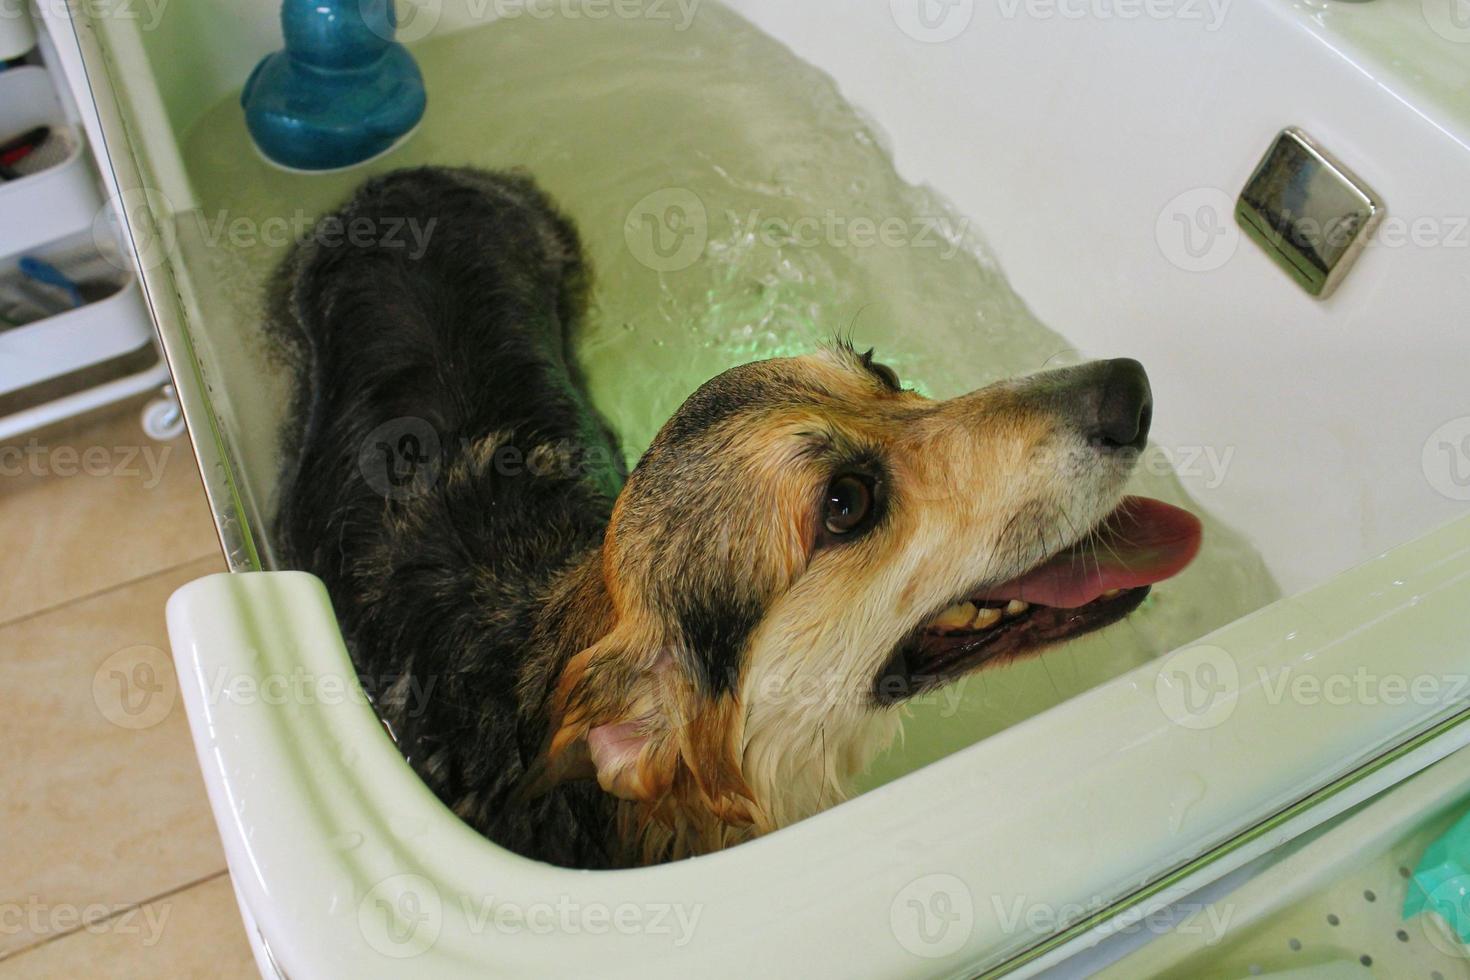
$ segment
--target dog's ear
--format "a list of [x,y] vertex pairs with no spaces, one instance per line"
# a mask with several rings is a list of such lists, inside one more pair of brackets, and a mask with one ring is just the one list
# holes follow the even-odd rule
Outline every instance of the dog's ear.
[[670,720],[662,705],[672,666],[668,653],[656,653],[651,660],[634,656],[615,633],[574,656],[564,669],[554,696],[552,738],[547,756],[558,771],[594,777],[605,791],[624,799],[652,803],[665,794],[671,786],[676,762],[666,753]]
[[658,816],[667,807],[697,807],[730,824],[759,823],[759,814],[740,767],[742,713],[733,692],[712,697],[700,690],[677,654],[667,646],[633,640],[626,630],[617,630],[569,660],[554,694],[552,717],[554,728],[540,780],[545,783],[580,777],[594,777],[603,790],[620,798],[645,804]]

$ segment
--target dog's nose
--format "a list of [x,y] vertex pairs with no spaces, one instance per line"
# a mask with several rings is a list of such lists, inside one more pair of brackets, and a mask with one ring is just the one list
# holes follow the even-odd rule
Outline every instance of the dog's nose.
[[1125,448],[1142,449],[1146,442],[1151,422],[1152,410],[1152,396],[1147,374],[1139,362],[1128,357],[1105,361],[1101,366],[1101,377],[1097,378],[1098,392],[1095,416],[1087,433],[1090,441],[1107,448],[1116,449]]

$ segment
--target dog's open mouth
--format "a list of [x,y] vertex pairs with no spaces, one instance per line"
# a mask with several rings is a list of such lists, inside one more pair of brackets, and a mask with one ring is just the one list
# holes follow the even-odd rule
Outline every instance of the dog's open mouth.
[[967,599],[949,606],[901,645],[875,685],[875,695],[881,703],[896,703],[982,665],[1010,660],[1115,623],[1134,610],[1148,594],[1151,585],[1177,574],[1195,557],[1201,542],[1201,523],[1189,512],[1150,498],[1128,497],[1090,534],[1015,579],[978,590]]

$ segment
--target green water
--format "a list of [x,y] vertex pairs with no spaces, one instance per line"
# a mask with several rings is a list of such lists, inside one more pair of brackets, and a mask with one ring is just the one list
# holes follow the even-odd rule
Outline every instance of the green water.
[[[187,137],[185,153],[201,212],[180,234],[195,276],[208,283],[204,314],[214,345],[230,357],[250,359],[267,378],[231,398],[234,411],[262,418],[243,438],[268,441],[285,384],[259,331],[261,283],[285,250],[284,227],[298,227],[341,201],[368,173],[424,163],[527,167],[577,221],[595,272],[594,309],[579,347],[595,400],[636,452],[695,386],[731,364],[808,349],[840,332],[871,346],[909,382],[937,398],[962,393],[1002,377],[1074,361],[1067,342],[1034,319],[984,252],[977,231],[932,193],[901,181],[878,140],[828,78],[723,8],[705,2],[686,31],[653,19],[512,18],[417,45],[431,99],[421,130],[389,157],[349,173],[309,176],[284,173],[263,163],[249,144],[234,98],[211,109]],[[1126,623],[1030,662],[982,673],[914,708],[903,745],[881,761],[868,782],[880,782],[1021,720],[1276,598],[1271,578],[1244,539],[1205,516],[1206,548],[1191,570],[1162,588]],[[1173,478],[1143,477],[1140,492],[1190,505]],[[274,472],[257,463],[247,477],[265,489]]]

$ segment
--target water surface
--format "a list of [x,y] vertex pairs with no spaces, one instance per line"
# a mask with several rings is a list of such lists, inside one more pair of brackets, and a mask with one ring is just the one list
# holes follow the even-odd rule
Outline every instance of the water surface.
[[[900,180],[879,138],[826,76],[719,5],[703,3],[685,30],[681,20],[518,16],[417,45],[430,97],[427,118],[410,141],[383,160],[344,174],[304,176],[273,169],[253,152],[234,98],[215,106],[187,137],[185,150],[202,213],[180,232],[196,272],[214,281],[205,305],[211,342],[268,376],[264,390],[233,400],[232,410],[256,417],[241,426],[248,456],[267,457],[287,388],[260,330],[262,284],[298,228],[342,201],[367,174],[425,163],[527,168],[578,223],[595,273],[594,307],[579,349],[594,398],[635,454],[696,385],[737,362],[809,350],[839,333],[872,347],[910,383],[936,398],[959,394],[1003,377],[1077,360],[1068,342],[1034,318],[985,252],[978,228],[930,191]],[[904,744],[882,760],[867,782],[881,782],[1039,712],[1268,602],[1277,594],[1259,558],[1241,537],[1205,515],[1206,547],[1190,571],[1163,585],[1128,622],[1030,661],[980,673],[914,707]],[[1138,491],[1192,507],[1173,476],[1141,475]],[[246,477],[264,496],[274,467],[257,464]],[[1092,351],[1097,357],[1148,352]]]

